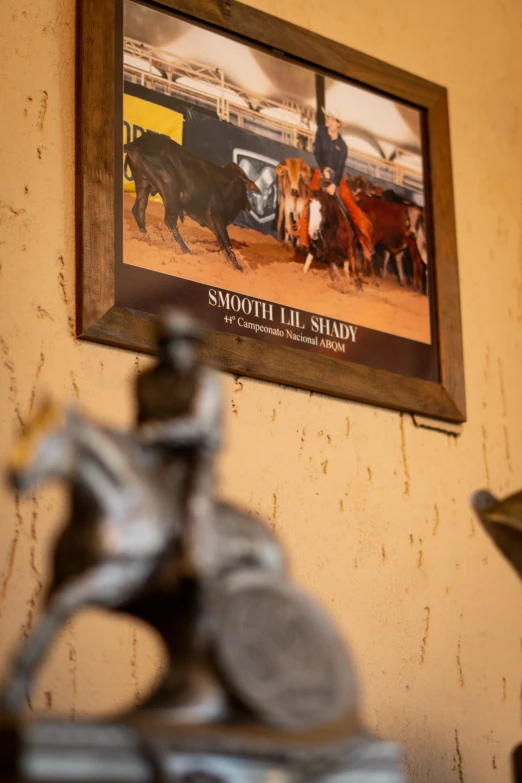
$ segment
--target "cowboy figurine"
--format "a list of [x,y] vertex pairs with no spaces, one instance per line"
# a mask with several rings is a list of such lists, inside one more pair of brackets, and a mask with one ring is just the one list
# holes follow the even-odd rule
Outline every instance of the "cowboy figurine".
[[[342,201],[361,247],[364,258],[367,262],[371,262],[372,248],[372,242],[371,238],[372,226],[370,219],[358,206],[355,201],[344,175],[344,168],[348,151],[346,143],[340,134],[341,120],[338,110],[328,111],[324,109],[326,125],[317,127],[314,149],[315,157],[318,165],[309,184],[309,192],[319,189],[325,180],[331,182],[325,188],[326,192],[333,196],[337,195]],[[299,237],[301,246],[307,249],[310,241],[308,233],[309,219],[309,200],[304,207],[299,227]]]
[[221,391],[216,375],[199,361],[198,346],[202,339],[198,324],[188,315],[172,310],[166,310],[158,320],[156,326],[157,364],[138,376],[136,387],[138,438],[142,445],[156,450],[163,468],[164,478],[172,493],[174,503],[182,497],[182,534],[184,567],[194,574],[208,573],[212,568],[212,520],[215,488],[214,465],[215,456],[221,444]]

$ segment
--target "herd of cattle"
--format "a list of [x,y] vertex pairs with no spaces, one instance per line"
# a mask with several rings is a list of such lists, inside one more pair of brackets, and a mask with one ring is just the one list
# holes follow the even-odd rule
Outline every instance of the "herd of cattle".
[[[299,223],[306,203],[310,204],[309,226],[310,246],[304,269],[306,273],[313,259],[330,264],[334,277],[338,277],[337,262],[343,263],[345,271],[360,286],[360,275],[376,273],[384,277],[391,271],[396,272],[401,285],[410,282],[414,290],[426,293],[427,267],[427,251],[423,209],[398,196],[393,190],[384,190],[372,184],[362,176],[351,178],[348,183],[358,205],[371,220],[373,256],[370,269],[364,264],[353,228],[337,201],[322,190],[310,191],[311,167],[300,158],[287,158],[276,167],[279,191],[277,229],[279,240],[299,250]],[[165,208],[165,222],[183,253],[191,253],[178,230],[178,220],[183,222],[185,214],[216,235],[220,247],[238,271],[242,269],[231,244],[227,228],[242,210],[250,211],[248,193],[260,193],[257,186],[237,164],[217,165],[197,157],[165,135],[148,131],[134,141],[125,145],[126,159],[135,182],[136,199],[131,211],[141,232],[146,233],[145,216],[148,198],[159,193]]]
[[385,278],[390,270],[396,271],[401,286],[408,282],[418,291],[427,292],[427,248],[423,209],[399,196],[392,189],[386,190],[374,185],[361,175],[349,179],[349,185],[358,207],[370,218],[372,229],[371,241],[373,249],[372,268],[365,268],[357,248],[357,242],[353,229],[335,200],[322,191],[309,192],[308,184],[312,176],[311,168],[301,158],[290,158],[280,163],[275,170],[279,181],[278,237],[290,245],[299,246],[298,227],[306,203],[310,198],[310,214],[309,227],[310,249],[304,268],[305,273],[313,259],[329,263],[336,277],[336,260],[342,260],[346,271],[355,279],[359,280],[361,269],[368,275],[374,272]]

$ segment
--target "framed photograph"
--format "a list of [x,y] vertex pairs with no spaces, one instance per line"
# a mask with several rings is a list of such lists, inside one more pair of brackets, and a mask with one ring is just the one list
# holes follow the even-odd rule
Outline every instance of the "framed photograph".
[[446,89],[232,0],[78,0],[77,289],[77,336],[141,352],[152,352],[149,322],[164,305],[180,305],[207,326],[206,360],[218,369],[455,422],[465,421],[465,395],[447,96]]

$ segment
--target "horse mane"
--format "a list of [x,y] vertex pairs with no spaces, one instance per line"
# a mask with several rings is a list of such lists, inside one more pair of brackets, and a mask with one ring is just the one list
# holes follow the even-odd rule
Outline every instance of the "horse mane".
[[123,476],[135,476],[140,469],[146,467],[146,463],[151,461],[151,457],[143,448],[139,442],[128,433],[102,424],[82,414],[77,413],[74,418],[66,425],[71,437],[75,440],[78,447],[84,451],[106,474],[111,481],[118,485],[124,483]]

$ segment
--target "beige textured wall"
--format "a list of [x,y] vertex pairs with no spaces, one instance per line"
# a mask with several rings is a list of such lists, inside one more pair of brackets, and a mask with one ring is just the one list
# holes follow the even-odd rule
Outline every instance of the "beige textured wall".
[[[522,7],[519,0],[363,0],[249,0],[253,5],[449,87],[469,419],[460,438],[415,428],[411,417],[251,380],[224,376],[228,442],[221,465],[222,487],[229,497],[248,504],[269,518],[290,548],[296,577],[322,599],[350,640],[360,673],[365,719],[371,728],[404,744],[411,781],[509,781],[508,751],[521,736],[522,588],[473,520],[467,501],[472,490],[485,484],[502,494],[522,486],[521,325],[522,316],[521,221]],[[11,439],[45,388],[61,398],[78,397],[91,413],[126,424],[130,417],[129,378],[147,359],[74,339],[74,235],[73,214],[74,154],[74,0],[6,1],[1,5],[0,44],[2,87],[0,98],[0,314],[2,463]],[[160,664],[159,653],[144,629],[104,616],[88,613],[67,626],[34,690],[33,705],[77,714],[108,710],[140,697]],[[45,573],[46,551],[64,508],[58,490],[48,489],[17,504],[2,486],[0,538],[0,664],[3,671],[8,650],[30,629]]]

